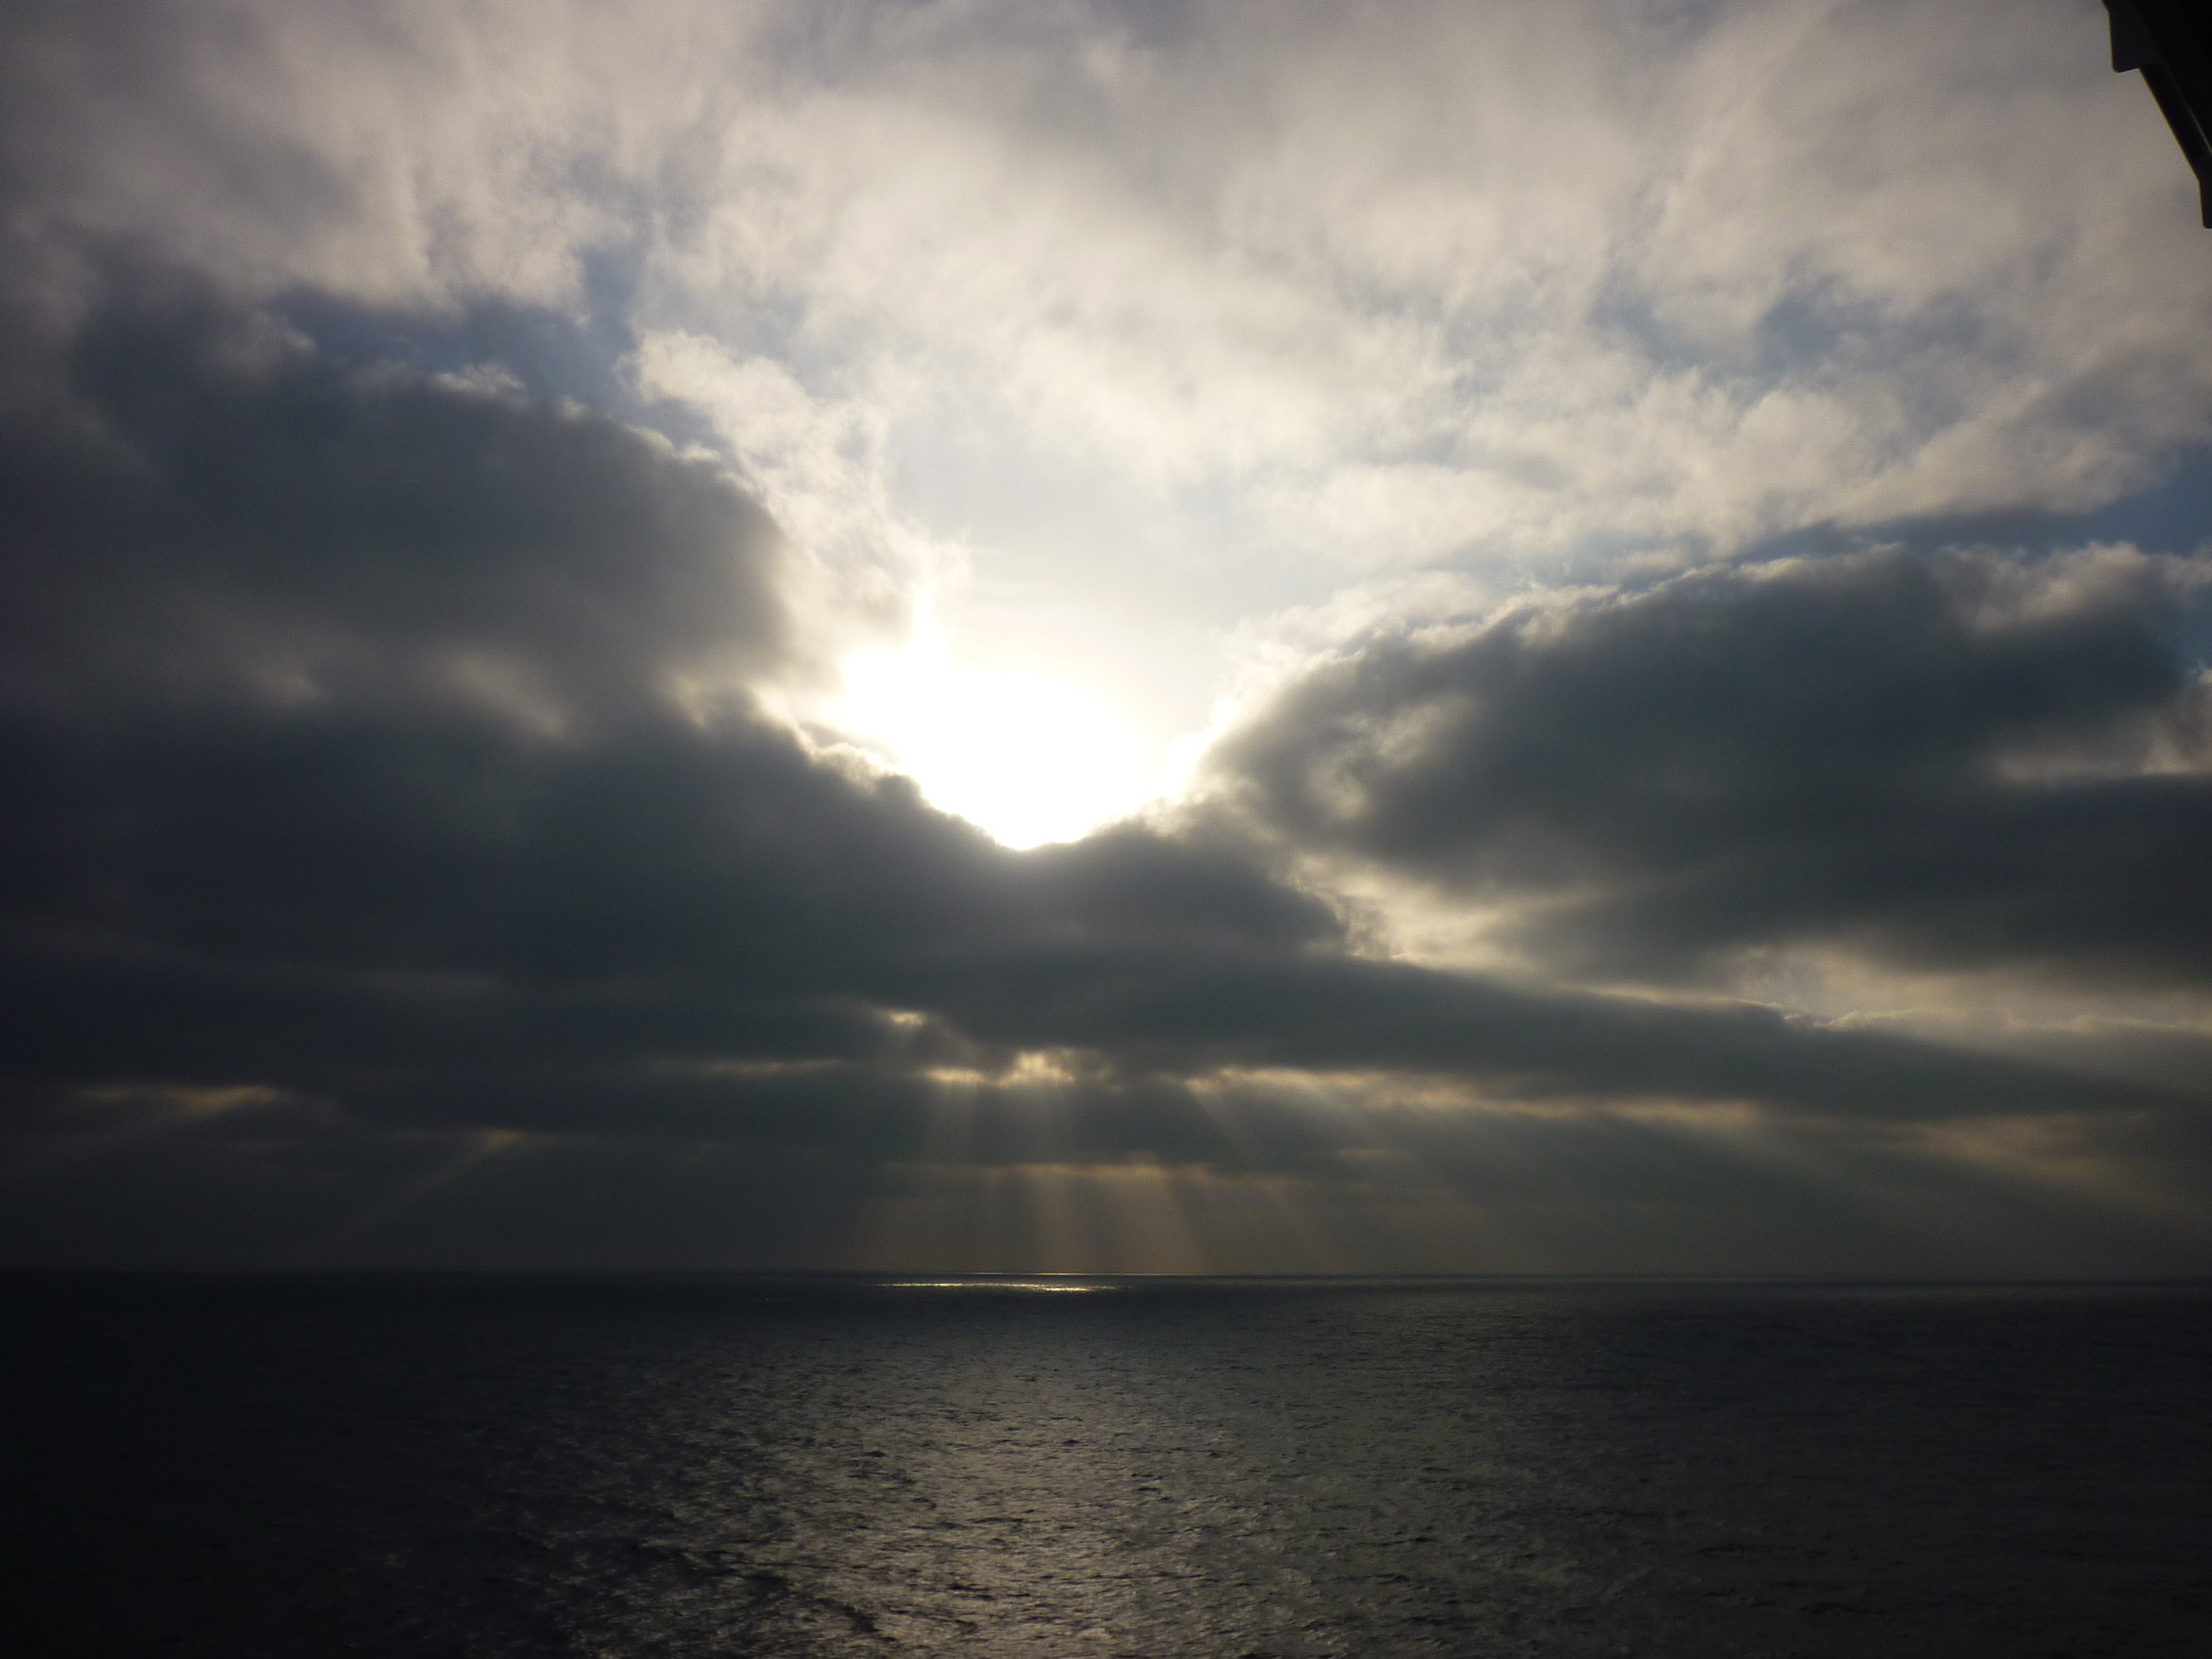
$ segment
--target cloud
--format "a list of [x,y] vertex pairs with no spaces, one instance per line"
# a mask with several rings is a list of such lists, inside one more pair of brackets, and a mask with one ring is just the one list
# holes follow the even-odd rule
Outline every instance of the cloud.
[[[1800,1030],[1755,1010],[1723,1014],[1518,990],[1356,956],[1337,911],[1272,875],[1234,836],[1129,827],[1018,858],[922,804],[910,785],[818,757],[733,693],[704,716],[686,700],[679,671],[708,646],[763,672],[776,665],[770,527],[728,480],[610,422],[394,371],[342,374],[233,319],[159,304],[95,317],[72,359],[91,426],[56,465],[49,437],[25,439],[27,556],[10,563],[10,615],[33,619],[9,723],[19,994],[43,1011],[20,1066],[76,1082],[264,1086],[362,1102],[406,1092],[479,1126],[515,1125],[498,1099],[595,1097],[611,1127],[659,1097],[730,1100],[735,1116],[860,1085],[873,1065],[908,1099],[933,1065],[1002,1078],[1021,1053],[1073,1050],[1105,1085],[1261,1066],[1445,1073],[1537,1097],[1747,1098],[1831,1109],[1857,1066],[1898,1083],[1934,1066],[1912,1111],[2075,1101],[2075,1085],[1983,1062],[1933,1060],[1898,1042]],[[100,513],[40,506],[98,497]]]
[[1826,943],[1917,967],[2033,963],[2063,974],[2201,983],[2212,969],[2212,896],[2198,853],[2212,827],[2207,685],[2190,629],[2201,640],[2205,564],[2106,548],[2027,562],[1991,552],[1875,550],[1703,571],[1640,592],[1595,591],[1510,607],[1482,623],[1379,638],[1312,669],[1215,750],[1220,787],[1249,818],[1293,845],[1380,864],[1495,908],[1512,945],[1583,973],[1665,979],[1767,948]]
[[664,697],[673,686],[758,681],[795,651],[777,584],[781,537],[765,514],[717,471],[607,418],[410,373],[334,368],[263,316],[226,310],[191,290],[118,296],[90,317],[74,343],[56,402],[8,424],[5,488],[17,545],[7,572],[9,679],[18,697],[135,681],[279,703],[458,695],[550,727]]
[[[1407,9],[1384,29],[1331,8],[449,8],[389,4],[340,18],[239,4],[19,9],[5,26],[0,609],[0,977],[19,1032],[0,1068],[9,1259],[988,1265],[1603,1265],[2044,1261],[2195,1261],[2210,1230],[2172,1174],[2202,1167],[2205,1087],[2172,1029],[2000,1042],[1683,990],[1743,953],[1817,943],[1887,962],[2203,982],[2201,565],[2128,553],[1846,552],[1531,593],[1486,621],[1408,632],[1409,593],[1453,607],[1499,574],[1382,576],[1331,601],[1345,572],[1646,554],[1936,510],[2074,507],[2124,488],[2203,432],[2203,306],[2156,228],[2162,190],[2072,148],[2124,131],[2056,6],[1998,33],[1882,7]],[[895,586],[999,554],[911,477],[968,447],[963,476],[1063,520],[1049,477],[1093,489],[1066,592],[1140,591],[1164,568],[1267,568],[1264,602],[1382,622],[1231,732],[1206,765],[1212,799],[1018,854],[778,710],[902,612]],[[1492,918],[1493,973],[1415,959],[1351,894],[1376,874]]]
[[2078,509],[2140,485],[2205,429],[2208,321],[2190,258],[2187,180],[2150,102],[2105,68],[2097,13],[2075,4],[1466,7],[1401,3],[1384,26],[1330,5],[1218,6],[1173,20],[1146,5],[651,7],[613,20],[592,7],[380,5],[333,20],[242,1],[190,9],[19,8],[8,140],[25,270],[117,236],[256,298],[301,287],[381,304],[434,305],[489,293],[557,307],[575,301],[585,254],[623,247],[638,262],[641,323],[796,371],[805,398],[881,424],[891,454],[950,419],[1000,434],[1001,472],[1074,463],[1137,491],[1231,492],[1235,536],[1332,572],[1455,556],[1529,557],[1583,536],[1732,544],[1823,517],[1856,523],[1968,507]]

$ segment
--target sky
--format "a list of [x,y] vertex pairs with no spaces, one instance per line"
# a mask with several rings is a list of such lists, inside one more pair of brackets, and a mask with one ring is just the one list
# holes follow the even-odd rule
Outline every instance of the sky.
[[331,8],[251,0],[23,0],[0,24],[0,1264],[78,1267],[735,1269],[1048,1273],[1657,1273],[2074,1277],[2212,1273],[2212,254],[2191,176],[2139,76],[2113,74],[2094,0],[380,0]]

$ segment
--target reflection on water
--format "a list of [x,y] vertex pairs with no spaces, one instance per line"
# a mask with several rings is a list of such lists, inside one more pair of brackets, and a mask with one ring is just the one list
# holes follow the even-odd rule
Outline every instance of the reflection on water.
[[1057,1277],[1043,1279],[1018,1279],[994,1276],[975,1276],[956,1279],[896,1279],[884,1281],[884,1288],[896,1291],[950,1291],[982,1292],[996,1291],[1029,1293],[1084,1293],[1106,1291],[1117,1288],[1111,1281]]
[[1917,1291],[1697,1285],[1268,1284],[1041,1279],[625,1284],[365,1280],[320,1285],[12,1282],[4,1292],[13,1479],[3,1546],[56,1653],[746,1655],[1870,1655],[2197,1654],[2207,1613],[2206,1291]]

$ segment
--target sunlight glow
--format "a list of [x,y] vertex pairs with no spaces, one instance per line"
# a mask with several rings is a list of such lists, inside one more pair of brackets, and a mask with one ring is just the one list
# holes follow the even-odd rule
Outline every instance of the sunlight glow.
[[1147,738],[1107,704],[1066,680],[1036,672],[958,665],[926,612],[918,620],[913,641],[902,651],[866,653],[846,663],[846,696],[827,712],[833,724],[860,737],[915,779],[933,805],[972,822],[1005,846],[1017,849],[1074,839],[1141,805],[1154,792],[1155,769]]
[[1004,1279],[979,1276],[928,1279],[902,1279],[890,1282],[888,1288],[901,1290],[948,1290],[1050,1294],[1092,1293],[1111,1291],[1117,1287],[1108,1283],[1058,1279]]

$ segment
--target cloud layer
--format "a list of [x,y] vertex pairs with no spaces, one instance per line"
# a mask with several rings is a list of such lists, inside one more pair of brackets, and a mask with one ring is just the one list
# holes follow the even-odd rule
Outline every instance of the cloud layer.
[[[1316,10],[987,6],[550,12],[386,6],[336,19],[240,6],[29,9],[9,24],[0,562],[0,969],[15,1032],[0,1064],[1,1255],[71,1262],[2168,1271],[2206,1260],[2208,793],[2204,560],[2185,549],[1960,545],[1933,514],[2080,508],[2146,480],[2205,428],[2203,297],[2167,258],[2167,180],[2099,160],[2136,142],[2057,5],[1999,34],[1888,7],[1407,9],[1387,31]],[[1226,719],[1188,799],[1064,845],[1012,853],[798,710],[930,584],[964,576],[1040,652],[1085,595],[1129,595],[1211,526],[1213,581],[1273,653],[1270,687]],[[1422,618],[1375,586],[1341,604],[1368,625],[1311,651],[1268,617],[1386,566],[1435,577]],[[1026,507],[963,542],[950,477]],[[1181,526],[1115,562],[1103,532]],[[1060,563],[1013,541],[1066,520]]]
[[2212,964],[2212,894],[2200,853],[2212,830],[2212,701],[2191,644],[2204,638],[2203,565],[2105,549],[2030,562],[1988,552],[1891,550],[1700,572],[1641,592],[1584,592],[1516,607],[1482,624],[1377,640],[1310,672],[1215,751],[1224,785],[1254,819],[1288,842],[1403,870],[1443,889],[1498,906],[1512,941],[1586,973],[1669,979],[1731,953],[1820,942],[1911,964],[1960,967],[2027,963],[2094,980],[2117,974],[2202,983]]

